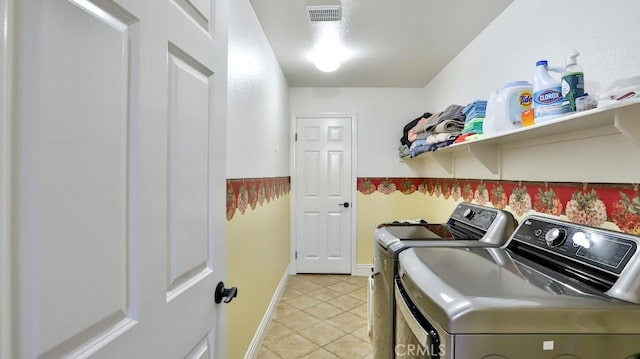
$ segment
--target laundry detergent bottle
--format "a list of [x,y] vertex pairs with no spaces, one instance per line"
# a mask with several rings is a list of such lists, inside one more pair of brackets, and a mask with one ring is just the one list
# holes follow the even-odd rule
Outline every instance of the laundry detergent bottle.
[[559,117],[563,115],[563,110],[562,106],[563,102],[561,80],[555,78],[548,73],[555,72],[562,75],[564,68],[549,67],[547,60],[541,60],[536,63],[536,69],[534,75],[533,87],[534,97],[533,107],[534,111],[534,122],[537,124]]
[[531,108],[532,102],[532,85],[526,81],[515,81],[506,84],[498,91],[490,93],[486,108],[486,115],[483,124],[483,131],[484,135],[495,135],[505,131],[520,128],[522,121],[522,112]]

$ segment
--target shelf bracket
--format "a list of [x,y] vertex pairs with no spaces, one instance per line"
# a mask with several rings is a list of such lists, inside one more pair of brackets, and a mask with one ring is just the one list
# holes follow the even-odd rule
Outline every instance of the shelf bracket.
[[431,152],[431,156],[434,161],[440,165],[440,167],[444,169],[447,173],[452,174],[453,172],[453,156],[451,152],[445,152],[433,151],[435,152]]
[[624,107],[615,110],[614,117],[614,127],[625,137],[630,141],[634,143],[636,146],[640,146],[640,119],[638,119],[638,113],[636,109],[632,107]]
[[482,164],[493,174],[498,174],[499,154],[497,147],[493,145],[474,144],[470,143],[468,147],[468,151]]

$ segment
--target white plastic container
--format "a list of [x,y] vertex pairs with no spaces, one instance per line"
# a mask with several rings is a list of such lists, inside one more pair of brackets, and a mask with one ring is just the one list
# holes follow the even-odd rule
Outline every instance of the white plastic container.
[[485,119],[483,123],[483,133],[486,135],[495,135],[503,132],[521,127],[522,116],[522,112],[532,107],[533,91],[532,84],[526,81],[516,81],[505,84],[499,91],[495,91],[490,94],[487,104]]
[[547,60],[541,60],[536,63],[536,67],[533,84],[534,98],[533,106],[534,110],[534,121],[536,124],[560,117],[564,114],[562,106],[563,100],[561,82],[559,78],[557,79],[551,76],[548,72],[555,72],[562,75],[564,68],[553,67],[549,67]]

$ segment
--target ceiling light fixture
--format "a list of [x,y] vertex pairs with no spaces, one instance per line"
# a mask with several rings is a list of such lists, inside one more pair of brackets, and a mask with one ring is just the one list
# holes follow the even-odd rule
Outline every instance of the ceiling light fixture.
[[341,64],[348,56],[347,52],[341,44],[339,37],[334,34],[325,33],[322,39],[315,48],[311,55],[311,59],[317,69],[323,72],[332,72],[337,70],[341,65]]
[[332,72],[337,70],[341,66],[341,62],[335,55],[328,53],[324,54],[316,54],[315,65],[317,69],[323,72]]
[[348,51],[338,42],[330,43],[324,42],[316,47],[310,57],[311,60],[317,69],[323,72],[332,72],[337,70],[345,60],[350,57],[350,51]]

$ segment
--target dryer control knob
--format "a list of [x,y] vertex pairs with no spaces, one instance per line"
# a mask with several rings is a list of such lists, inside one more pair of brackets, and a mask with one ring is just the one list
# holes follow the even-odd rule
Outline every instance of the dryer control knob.
[[548,246],[551,247],[556,247],[561,245],[566,240],[567,234],[566,230],[565,229],[557,228],[552,228],[547,232],[545,236],[545,240]]
[[475,215],[475,211],[470,208],[467,208],[463,213],[463,217],[467,218],[468,219],[472,219]]

